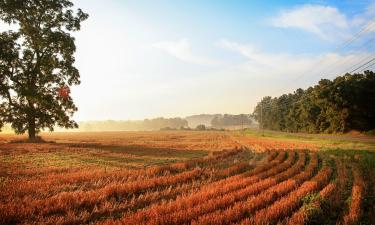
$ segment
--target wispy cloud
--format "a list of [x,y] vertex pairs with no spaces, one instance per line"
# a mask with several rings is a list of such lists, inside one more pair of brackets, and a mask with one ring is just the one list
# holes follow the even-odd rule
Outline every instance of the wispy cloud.
[[375,1],[373,0],[373,2],[369,4],[366,10],[366,14],[371,15],[375,15]]
[[328,40],[335,38],[339,35],[346,35],[350,26],[350,22],[347,17],[336,8],[335,7],[318,5],[303,5],[292,9],[283,11],[279,14],[276,18],[272,19],[272,24],[277,27],[284,28],[294,28],[303,30],[318,35],[320,38]]
[[190,42],[187,38],[185,38],[175,41],[167,41],[155,43],[152,46],[159,49],[176,58],[182,61],[195,64],[204,65],[215,65],[216,63],[215,61],[208,58],[193,54],[192,49]]
[[222,40],[217,44],[225,49],[235,52],[244,56],[247,60],[236,66],[238,73],[246,73],[247,71],[248,76],[259,77],[285,78],[286,80],[301,76],[303,77],[316,78],[324,78],[322,77],[332,78],[335,76],[344,74],[349,71],[351,65],[356,65],[371,54],[367,52],[359,52],[347,54],[330,53],[326,53],[318,55],[308,55],[290,54],[270,53],[261,51],[256,49],[251,45],[226,40]]
[[375,32],[375,21],[373,19],[375,15],[375,0],[367,7],[365,14],[359,17],[365,22],[367,22],[369,17],[370,18],[372,19],[372,22],[370,22],[369,27],[370,27],[368,31],[369,32]]
[[261,51],[257,49],[253,46],[249,44],[244,44],[223,39],[218,42],[218,46],[231,51],[237,52],[247,58],[252,63],[268,67],[273,67],[284,63],[289,60],[290,56],[286,54],[278,54],[266,53]]

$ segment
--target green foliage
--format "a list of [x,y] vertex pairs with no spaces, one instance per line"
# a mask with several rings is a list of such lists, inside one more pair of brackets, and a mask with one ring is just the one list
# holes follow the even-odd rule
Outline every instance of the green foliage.
[[339,76],[332,81],[325,79],[320,80],[318,84],[305,90],[298,89],[292,94],[285,94],[279,97],[271,98],[270,96],[264,97],[254,110],[253,115],[263,128],[274,130],[293,132],[301,132],[318,133],[323,132],[327,133],[340,132],[346,132],[351,130],[366,131],[375,129],[375,107],[372,106],[375,101],[375,74],[371,71],[366,71],[362,74],[346,74],[343,76]]
[[304,206],[306,206],[314,202],[315,201],[321,201],[322,199],[320,195],[318,194],[320,193],[312,193],[308,194],[305,196],[304,197],[302,200]]
[[80,83],[79,71],[74,67],[76,47],[71,32],[80,30],[80,23],[88,18],[88,15],[79,9],[74,14],[73,3],[67,0],[0,0],[0,20],[12,25],[16,29],[0,32],[0,127],[9,122],[16,133],[24,133],[28,131],[30,140],[35,138],[35,134],[45,127],[53,131],[54,125],[67,128],[77,127],[77,123],[69,118],[78,110],[69,94],[69,87]]
[[375,129],[365,132],[367,136],[368,135],[375,136]]

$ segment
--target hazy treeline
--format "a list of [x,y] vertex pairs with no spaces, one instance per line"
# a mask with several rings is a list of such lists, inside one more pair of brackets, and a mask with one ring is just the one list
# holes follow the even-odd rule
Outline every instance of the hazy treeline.
[[[68,130],[55,126],[54,130],[59,132],[72,131],[83,131],[81,132],[90,131],[132,131],[155,130],[184,130],[195,129],[202,130],[211,129],[212,127],[219,128],[224,128],[228,126],[241,126],[239,125],[249,126],[251,123],[250,115],[243,114],[237,115],[223,114],[202,114],[200,115],[195,115],[184,118],[179,117],[173,118],[163,118],[163,117],[151,119],[137,120],[114,120],[92,121],[84,121],[78,122],[79,128],[71,130]],[[2,127],[1,132],[8,133],[15,133],[10,124],[6,124]]]
[[[249,115],[243,114],[238,115],[220,114],[203,114],[201,115],[196,115],[184,118],[177,117],[175,118],[167,118],[159,117],[161,118],[139,120],[117,121],[112,120],[102,121],[95,121],[79,122],[79,131],[114,131],[127,130],[131,131],[142,130],[171,130],[191,128],[194,129],[198,126],[202,125],[208,128],[211,124],[214,127],[220,127],[240,125],[251,125],[251,120]],[[193,117],[193,120],[190,124],[190,121]],[[212,119],[207,121],[211,117]]]
[[211,122],[211,125],[214,127],[223,127],[227,126],[244,125],[250,125],[252,121],[249,115],[243,114],[235,115],[226,114],[222,115],[218,115],[213,118]]
[[188,122],[189,127],[194,128],[198,126],[199,125],[211,126],[211,120],[217,116],[221,116],[221,114],[200,114],[198,115],[193,115],[185,117],[184,120],[185,118]]
[[158,129],[169,127],[169,128],[178,129],[182,127],[187,127],[188,123],[185,119],[179,118],[162,118],[149,119],[140,120],[118,121],[111,120],[103,121],[97,121],[79,122],[79,130],[82,131],[125,131],[130,130],[128,131],[135,130],[133,131],[140,130],[160,130]]
[[333,80],[324,79],[320,80],[318,84],[305,90],[301,89],[297,89],[293,94],[285,94],[279,97],[273,98],[269,96],[263,98],[257,105],[253,113],[254,118],[266,129],[294,132],[308,132],[313,133],[324,132],[328,133],[337,132],[346,132],[351,130],[366,131],[375,129],[375,74],[371,71],[366,71],[362,74],[348,74],[338,77]]

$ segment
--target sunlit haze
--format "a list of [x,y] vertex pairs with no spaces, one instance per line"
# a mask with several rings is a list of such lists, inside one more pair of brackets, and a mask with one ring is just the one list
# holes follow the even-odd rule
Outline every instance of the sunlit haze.
[[351,62],[348,67],[363,59],[373,49],[373,45],[360,48],[367,40],[359,40],[348,49],[335,51],[335,48],[361,30],[375,14],[375,5],[373,1],[312,1],[305,3],[298,1],[133,1],[123,1],[75,0],[75,6],[81,8],[91,16],[83,24],[80,32],[75,33],[77,50],[76,55],[76,66],[80,71],[82,84],[73,88],[72,95],[79,109],[74,118],[80,121],[111,119],[121,120],[149,118],[161,116],[166,117],[184,116],[203,113],[251,113],[255,105],[263,96],[270,95],[274,96],[290,92],[299,87],[306,87],[312,85],[322,78],[332,78],[346,71],[345,62]]

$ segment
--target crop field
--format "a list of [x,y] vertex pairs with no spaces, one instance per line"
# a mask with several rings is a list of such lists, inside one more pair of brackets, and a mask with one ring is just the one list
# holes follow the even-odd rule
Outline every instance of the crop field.
[[196,131],[165,131],[161,132],[131,132],[65,133],[41,134],[45,142],[37,143],[24,143],[22,137],[0,134],[0,224],[185,224],[219,225],[224,224],[253,224],[257,225],[276,224],[375,224],[375,152],[370,149],[372,145],[362,150],[331,148],[324,149],[318,143],[300,140],[275,138],[263,138],[236,132]]

